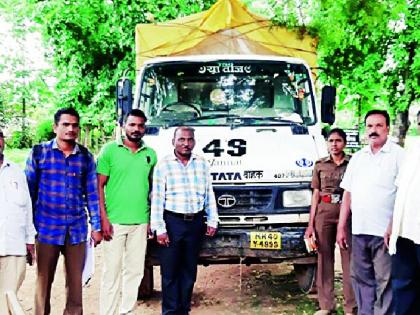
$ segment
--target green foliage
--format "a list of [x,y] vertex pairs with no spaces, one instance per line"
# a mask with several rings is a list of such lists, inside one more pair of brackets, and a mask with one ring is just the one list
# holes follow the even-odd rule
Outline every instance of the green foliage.
[[53,119],[48,119],[42,121],[38,123],[35,130],[34,141],[36,143],[47,141],[53,139],[55,136],[52,126],[53,124]]
[[115,82],[128,70],[128,78],[135,80],[134,31],[136,24],[167,20],[201,11],[209,7],[215,1],[197,1],[189,0],[181,1],[169,0],[143,1],[120,0],[114,1],[92,0],[80,0],[74,1],[56,0],[54,1],[29,1],[33,6],[33,17],[40,26],[46,46],[53,48],[53,60],[57,70],[57,76],[58,82],[56,87],[59,101],[59,107],[68,106],[73,106],[80,110],[83,123],[95,128],[99,127],[104,130],[106,134],[111,134],[114,125],[113,120],[115,104]]
[[[115,83],[127,69],[128,78],[135,80],[134,31],[136,24],[164,21],[198,12],[210,7],[217,0],[48,0],[44,1],[30,0],[4,0],[0,6],[3,12],[14,25],[12,32],[18,43],[23,43],[27,35],[39,30],[44,40],[48,56],[53,62],[56,69],[32,70],[28,68],[28,62],[21,53],[0,57],[0,75],[5,72],[13,74],[8,82],[0,82],[0,116],[3,124],[18,124],[15,118],[17,112],[22,112],[23,98],[27,105],[26,115],[32,117],[41,111],[47,113],[51,107],[74,106],[81,112],[82,122],[92,130],[100,129],[99,135],[95,133],[90,134],[94,143],[111,134],[114,126]],[[366,111],[374,107],[387,108],[394,117],[407,111],[410,105],[417,100],[420,90],[419,26],[420,16],[418,2],[410,0],[258,0],[242,0],[254,11],[272,19],[273,24],[285,26],[318,37],[319,43],[318,50],[321,82],[335,84],[339,89],[338,109],[353,113],[353,121],[347,120],[350,125],[356,124]],[[45,82],[48,76],[56,76],[57,82],[53,91]]]
[[35,121],[38,114],[42,115],[44,108],[50,107],[54,100],[54,93],[50,85],[46,83],[53,74],[51,70],[46,63],[41,64],[38,59],[42,56],[40,44],[36,44],[37,26],[34,22],[30,20],[31,7],[25,2],[14,0],[3,0],[0,6],[0,20],[3,29],[0,32],[0,41],[6,44],[7,49],[0,49],[0,125],[8,128],[10,133],[15,130],[22,129]]
[[8,147],[18,149],[26,148],[30,148],[32,146],[33,142],[33,138],[29,130],[25,128],[22,132],[21,130],[14,131],[9,139],[6,139],[6,143]]
[[[273,23],[300,29],[305,32],[318,36],[319,41],[318,52],[321,70],[321,81],[339,86],[339,96],[338,110],[344,109],[354,113],[352,125],[357,124],[366,112],[374,107],[388,109],[392,117],[406,114],[410,105],[414,103],[420,92],[419,77],[420,67],[419,49],[420,33],[418,26],[420,22],[420,12],[418,2],[409,0],[386,0],[382,1],[372,0],[328,0],[316,1],[284,0],[277,1],[268,0],[275,12]],[[398,132],[404,132],[408,127],[407,122],[400,119],[395,120],[395,124],[403,124],[402,128],[397,125]]]

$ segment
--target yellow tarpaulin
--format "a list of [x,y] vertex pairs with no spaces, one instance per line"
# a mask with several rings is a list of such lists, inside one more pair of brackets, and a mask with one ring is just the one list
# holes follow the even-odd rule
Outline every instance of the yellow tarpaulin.
[[148,58],[164,56],[210,54],[255,54],[294,57],[304,59],[310,67],[316,67],[316,39],[306,35],[302,37],[296,33],[285,28],[272,26],[270,21],[252,13],[238,0],[218,0],[209,10],[163,23],[151,24],[137,24],[136,29],[136,64],[138,69]]

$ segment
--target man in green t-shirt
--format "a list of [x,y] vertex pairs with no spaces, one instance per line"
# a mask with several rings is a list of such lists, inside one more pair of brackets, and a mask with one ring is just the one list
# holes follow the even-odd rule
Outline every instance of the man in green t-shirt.
[[[157,159],[155,151],[145,145],[142,140],[145,130],[146,116],[140,109],[134,109],[126,115],[124,123],[125,137],[106,144],[99,154],[97,167],[101,216],[101,226],[104,239],[103,249],[104,261],[100,293],[100,315],[106,315],[125,314],[132,313],[136,305],[138,288],[140,284],[143,274],[150,214],[149,197],[151,178]],[[121,303],[118,311],[118,301],[121,288]]]

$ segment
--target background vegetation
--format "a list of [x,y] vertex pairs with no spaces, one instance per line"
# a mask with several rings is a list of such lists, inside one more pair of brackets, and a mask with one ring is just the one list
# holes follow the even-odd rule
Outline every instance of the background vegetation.
[[[214,0],[65,0],[3,0],[0,6],[0,17],[11,24],[7,42],[13,41],[13,49],[0,50],[0,125],[5,125],[12,134],[9,145],[16,147],[25,147],[49,137],[52,112],[58,107],[73,106],[81,111],[83,119],[83,133],[88,145],[97,146],[112,134],[114,124],[115,82],[128,69],[128,77],[135,79],[134,29],[136,24],[163,21],[205,10],[213,4]],[[387,108],[392,114],[395,134],[403,141],[409,126],[408,115],[410,106],[416,103],[419,94],[420,60],[419,56],[420,18],[418,2],[410,0],[272,0],[258,1],[244,0],[254,12],[264,15],[271,19],[274,25],[283,25],[317,37],[319,41],[320,82],[333,84],[339,88],[338,108],[345,117],[345,127],[362,126],[361,118],[366,111],[373,107]],[[28,57],[40,48],[25,46],[29,39],[41,34],[46,65],[38,69]]]

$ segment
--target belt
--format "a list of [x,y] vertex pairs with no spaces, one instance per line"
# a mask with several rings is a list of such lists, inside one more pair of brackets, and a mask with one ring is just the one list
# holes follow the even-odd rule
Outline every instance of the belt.
[[188,214],[179,213],[167,210],[165,210],[164,213],[166,213],[168,215],[176,217],[184,220],[185,221],[192,221],[196,218],[200,216],[202,216],[204,211],[202,210],[196,213],[192,213]]
[[321,200],[323,203],[327,203],[336,204],[341,203],[341,195],[339,194],[326,194],[321,196]]

